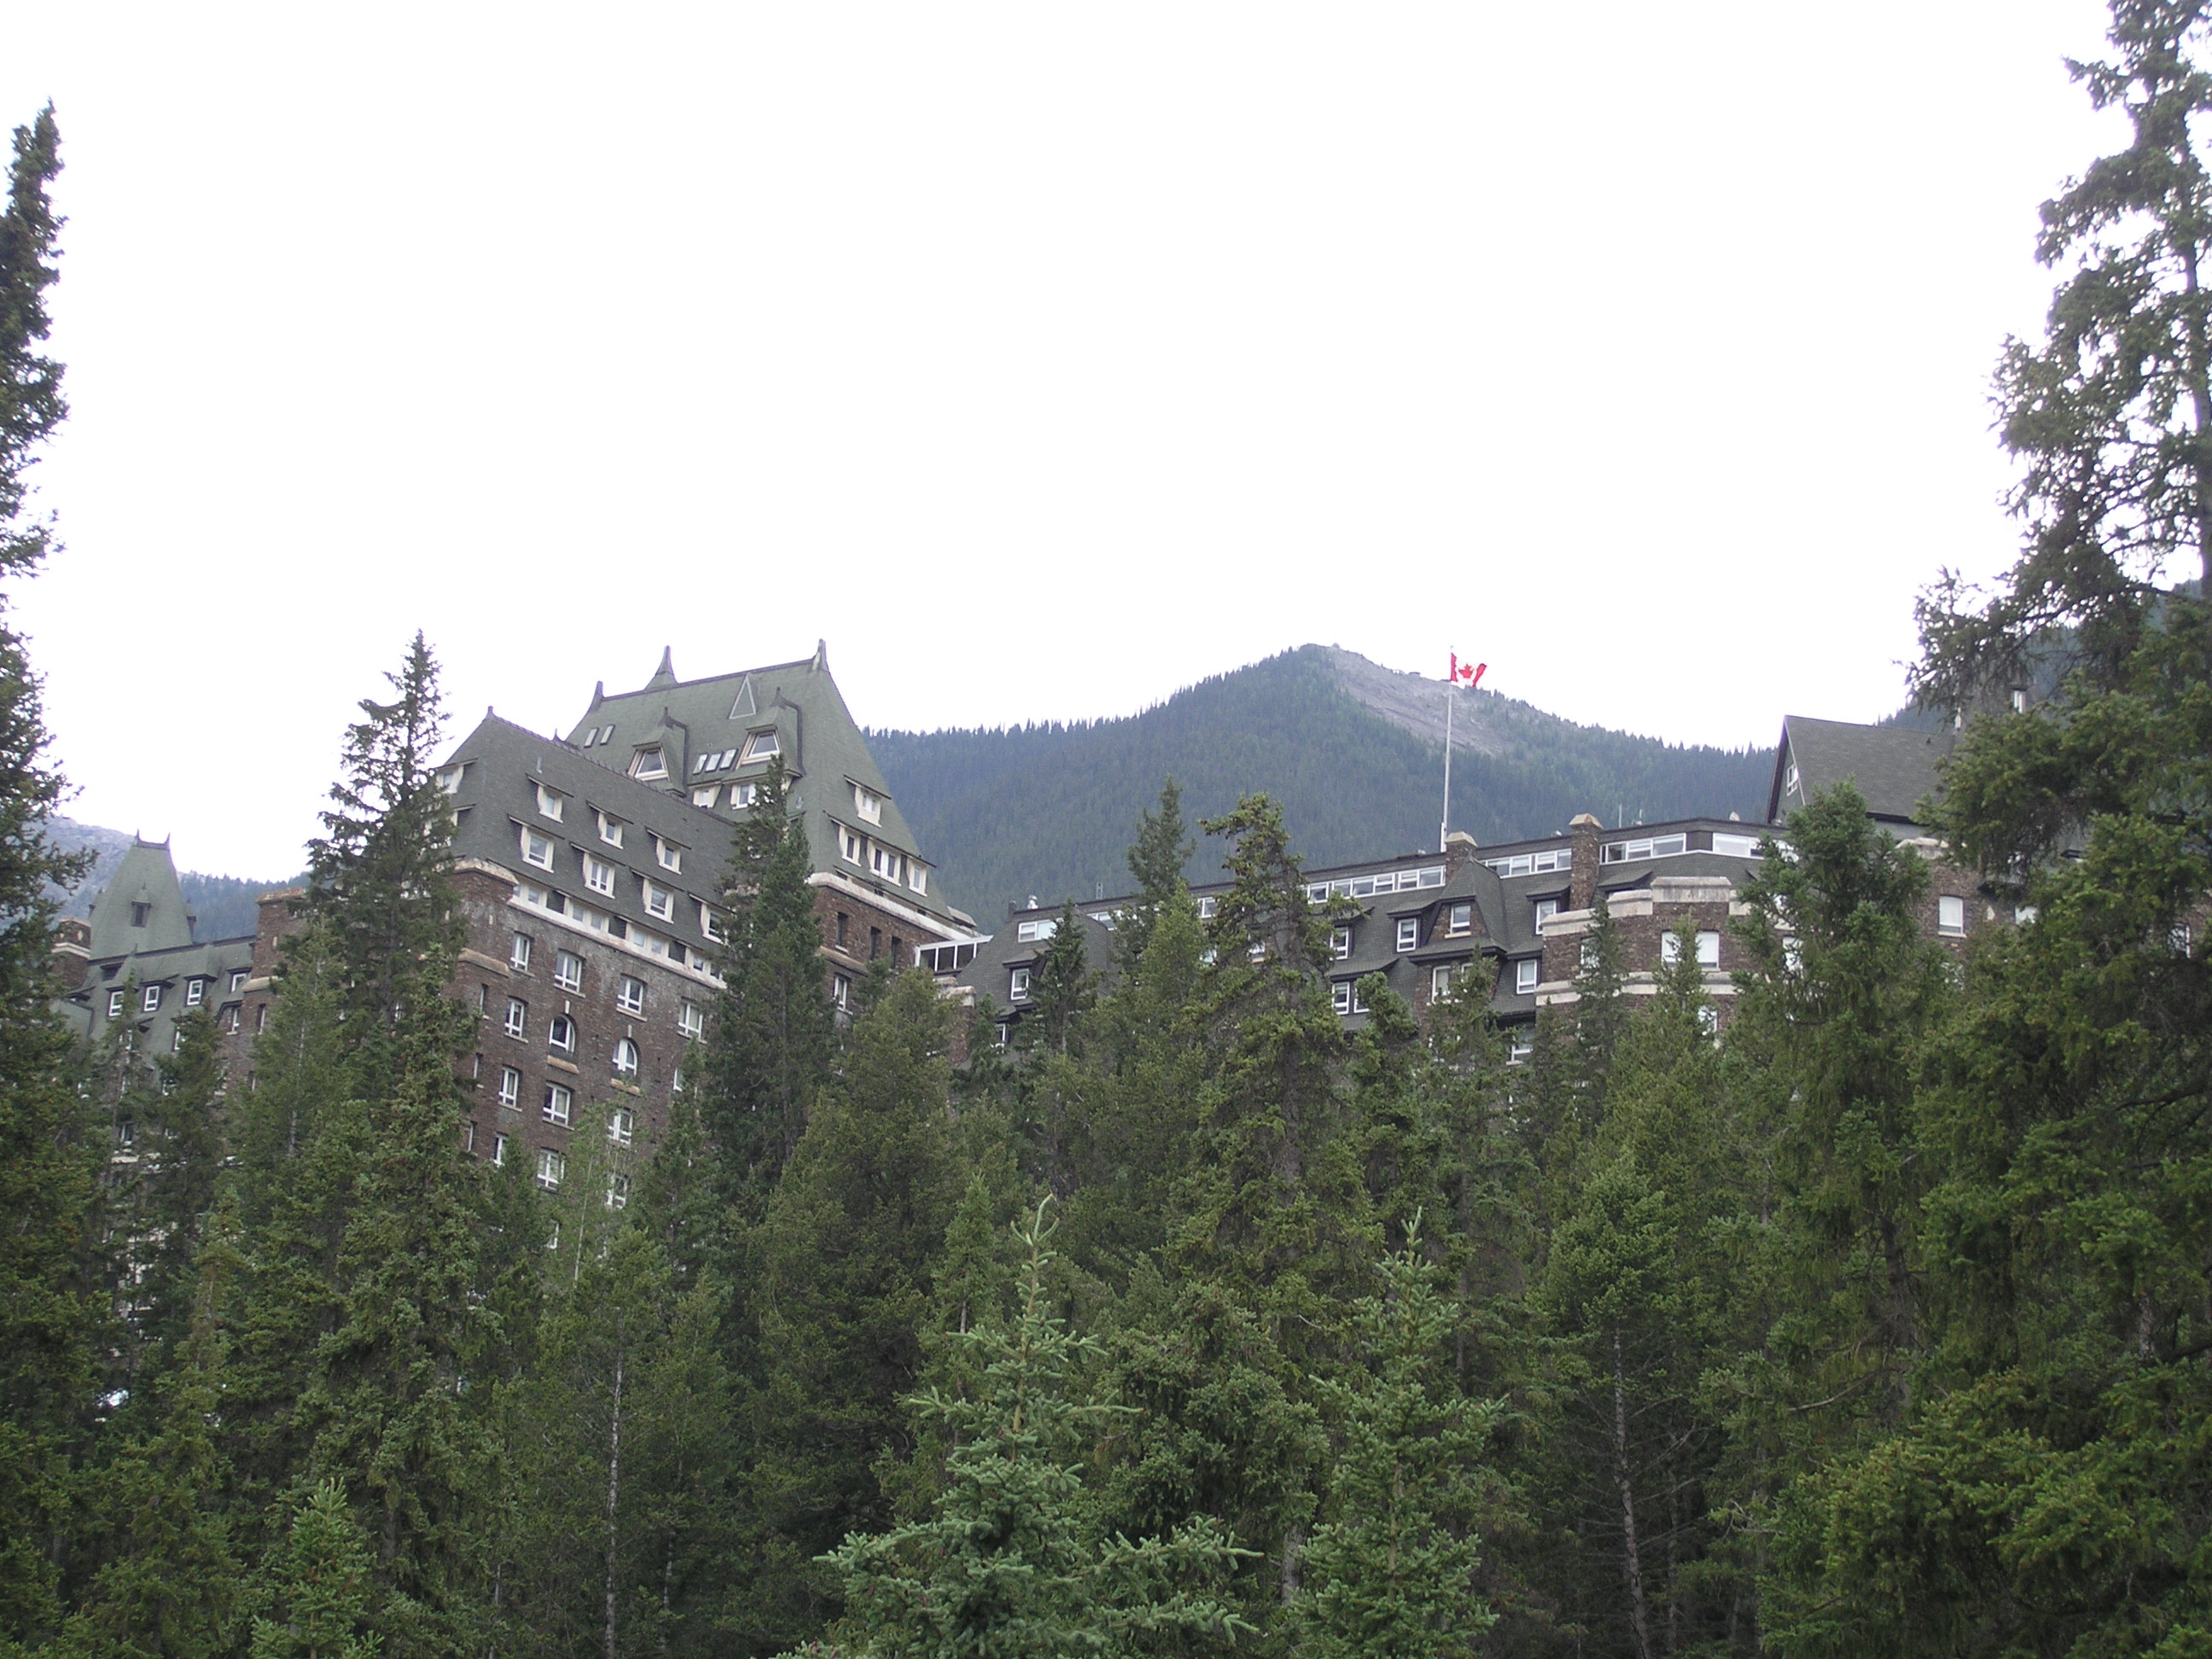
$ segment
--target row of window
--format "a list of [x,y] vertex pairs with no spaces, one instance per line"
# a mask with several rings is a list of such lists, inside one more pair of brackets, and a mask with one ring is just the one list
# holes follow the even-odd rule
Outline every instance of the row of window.
[[928,872],[926,866],[894,848],[875,841],[843,824],[837,823],[840,856],[848,862],[866,867],[870,873],[891,884],[903,884],[918,894],[928,892]]
[[[733,782],[727,784],[726,810],[734,811],[750,809],[757,802],[758,785],[753,782]],[[719,783],[710,783],[692,789],[690,798],[694,806],[708,809],[714,807],[724,787]]]
[[[203,1006],[212,979],[205,976],[193,976],[185,981],[184,1006],[189,1009]],[[156,982],[141,988],[141,1011],[148,1014],[159,1012],[164,1002],[167,986]],[[126,990],[118,988],[110,992],[106,1015],[112,1019],[123,1017],[126,1006]],[[248,977],[247,970],[233,970],[228,978],[228,990],[234,994],[242,991]]]
[[1557,848],[1526,854],[1481,860],[1486,866],[1504,878],[1521,877],[1538,873],[1571,871],[1571,848]]
[[[565,1128],[573,1126],[574,1092],[569,1086],[557,1083],[548,1083],[540,1111],[544,1121]],[[522,1079],[520,1070],[512,1066],[501,1067],[495,1097],[499,1106],[507,1109],[519,1109]],[[617,1105],[607,1115],[607,1134],[611,1141],[623,1145],[630,1144],[635,1133],[635,1115],[629,1107]],[[682,1092],[680,1082],[676,1085],[676,1092]]]
[[[566,1156],[551,1149],[538,1149],[536,1159],[536,1178],[540,1185],[549,1190],[557,1189],[565,1178]],[[630,1179],[626,1173],[613,1170],[608,1174],[605,1193],[605,1206],[617,1211],[626,1207],[630,1191]],[[490,1158],[495,1166],[504,1166],[507,1154],[509,1137],[504,1133],[495,1134]],[[475,1127],[471,1123],[468,1130],[468,1151],[475,1151]],[[558,1248],[557,1226],[547,1248]]]
[[[617,848],[623,847],[629,823],[599,808],[592,809],[599,841]],[[534,787],[538,814],[551,822],[564,823],[568,797],[542,783]],[[655,832],[647,832],[658,866],[672,872],[681,872],[684,848]]]
[[[581,852],[581,872],[585,885],[592,891],[609,897],[617,896],[623,867],[592,852]],[[638,877],[642,907],[653,916],[673,923],[680,898],[676,890],[644,876]],[[520,829],[520,848],[524,863],[550,872],[555,870],[556,846],[554,840],[526,824]],[[690,900],[699,916],[701,931],[710,938],[719,938],[717,920],[704,901]]]
[[1442,865],[1411,870],[1380,872],[1376,874],[1309,884],[1308,896],[1312,902],[1324,902],[1333,896],[1364,897],[1443,886],[1445,879],[1445,869]]
[[[576,1024],[572,1017],[564,1013],[552,1016],[549,1024],[548,1047],[564,1054],[573,1054],[576,1046]],[[624,975],[618,988],[617,1006],[625,1015],[643,1017],[647,988],[642,981]],[[526,1040],[530,1010],[526,1000],[508,998],[502,1028],[507,1036],[518,1040]],[[688,1041],[703,1037],[704,1012],[699,1005],[686,999],[679,1003],[677,1021],[678,1030]],[[616,1068],[618,1073],[635,1073],[635,1045],[625,1038],[617,1044]],[[480,989],[480,1012],[488,1012],[489,988]],[[627,1066],[622,1056],[625,1050],[629,1055]]]
[[[689,949],[681,940],[672,940],[566,897],[563,894],[527,882],[519,885],[518,896],[521,902],[557,915],[564,915],[586,929],[629,942],[636,949],[702,972],[712,972],[713,962],[705,953]],[[702,902],[697,902],[702,931],[711,939],[719,940],[724,936],[714,912]]]

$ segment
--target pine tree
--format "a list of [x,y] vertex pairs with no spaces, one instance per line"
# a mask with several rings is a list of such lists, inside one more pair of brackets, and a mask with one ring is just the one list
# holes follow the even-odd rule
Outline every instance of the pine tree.
[[370,1550],[337,1483],[325,1480],[315,1486],[292,1517],[284,1547],[271,1563],[267,1577],[275,1604],[275,1616],[255,1620],[252,1659],[369,1659],[382,1648],[382,1636],[368,1626],[372,1600]]
[[[69,1468],[94,1389],[95,1344],[102,1333],[101,1295],[91,1264],[97,1176],[102,1154],[72,1084],[68,1031],[52,1011],[48,955],[55,912],[51,891],[82,878],[87,861],[59,854],[46,832],[64,785],[48,761],[40,687],[20,634],[0,615],[0,1212],[9,1221],[0,1231],[0,1644],[34,1641],[59,1621],[54,1553],[69,1498]],[[52,544],[49,524],[29,518],[29,467],[64,415],[60,367],[37,349],[49,331],[44,292],[56,281],[58,221],[46,191],[60,167],[58,134],[51,106],[15,132],[6,210],[0,216],[0,576],[27,576]]]
[[828,1078],[835,1045],[835,1012],[829,999],[814,889],[806,883],[812,866],[802,821],[792,814],[781,757],[771,762],[754,806],[735,835],[727,883],[732,902],[728,939],[720,966],[726,984],[718,1005],[708,1061],[704,1121],[719,1154],[729,1198],[747,1224],[758,1221],[769,1194],[804,1133],[814,1096]]
[[1161,1638],[1194,1638],[1225,1642],[1249,1628],[1220,1596],[1217,1585],[1240,1551],[1206,1518],[1136,1542],[1103,1532],[1090,1517],[1079,1466],[1115,1411],[1072,1397],[1091,1343],[1071,1334],[1047,1304],[1048,1232],[1042,1206],[1020,1236],[1026,1259],[1014,1318],[977,1324],[963,1339],[977,1352],[978,1382],[972,1395],[929,1391],[909,1403],[939,1425],[948,1450],[945,1486],[928,1516],[875,1536],[852,1535],[827,1560],[842,1582],[848,1605],[833,1652],[933,1659],[1023,1659],[1039,1654],[1146,1652]]
[[1138,834],[1125,854],[1127,866],[1138,887],[1134,902],[1123,906],[1115,922],[1115,964],[1124,980],[1140,975],[1153,932],[1166,905],[1188,890],[1184,872],[1195,846],[1185,829],[1181,806],[1181,788],[1171,775],[1163,784],[1156,809],[1142,812]]
[[1437,1267],[1425,1259],[1416,1215],[1407,1222],[1407,1246],[1382,1261],[1382,1294],[1360,1298],[1351,1310],[1349,1346],[1358,1358],[1349,1376],[1324,1383],[1324,1396],[1339,1438],[1324,1519],[1306,1545],[1302,1588],[1291,1610],[1302,1651],[1322,1659],[1445,1659],[1474,1653],[1496,1619],[1476,1582],[1481,1552],[1474,1527],[1486,1497],[1482,1462],[1503,1404],[1466,1401],[1453,1381],[1450,1358],[1462,1311],[1439,1294]]
[[191,1325],[199,1250],[214,1207],[223,1151],[219,1118],[223,1106],[225,1075],[219,1035],[210,1011],[189,1012],[177,1021],[177,1049],[155,1061],[159,1081],[146,1100],[138,1154],[146,1170],[144,1196],[134,1224],[143,1243],[133,1249],[139,1279],[134,1297],[136,1346],[143,1355],[137,1374],[156,1373]]

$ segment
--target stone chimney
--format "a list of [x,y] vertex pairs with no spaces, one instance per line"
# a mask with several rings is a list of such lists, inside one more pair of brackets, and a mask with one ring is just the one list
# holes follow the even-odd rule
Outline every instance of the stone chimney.
[[1447,884],[1453,881],[1474,859],[1478,844],[1474,837],[1466,831],[1450,831],[1444,837],[1443,851],[1445,862]]
[[1571,868],[1569,908],[1580,911],[1593,908],[1597,889],[1601,848],[1601,824],[1596,817],[1586,813],[1576,816],[1569,825],[1571,849]]
[[51,964],[67,992],[74,992],[82,987],[88,971],[90,926],[80,918],[68,917],[58,921],[50,953]]

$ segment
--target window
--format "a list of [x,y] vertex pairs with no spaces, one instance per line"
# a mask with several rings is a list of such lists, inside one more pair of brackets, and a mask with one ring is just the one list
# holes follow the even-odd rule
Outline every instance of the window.
[[442,790],[449,795],[458,794],[462,786],[466,769],[466,763],[447,768],[438,774],[438,781]]
[[613,865],[594,855],[587,855],[585,860],[585,875],[586,885],[595,891],[611,896],[615,892],[616,870]]
[[1340,961],[1348,960],[1352,953],[1352,930],[1347,927],[1333,929],[1331,935],[1331,959]]
[[711,784],[700,787],[695,787],[691,792],[691,803],[696,807],[711,809],[715,804],[720,790],[720,784]]
[[1553,848],[1538,852],[1483,860],[1484,864],[1502,877],[1508,878],[1571,870],[1572,860],[1571,848]]
[[1515,988],[1517,994],[1532,994],[1537,988],[1540,967],[1540,959],[1533,957],[1523,957],[1515,963]]
[[611,1141],[621,1145],[629,1145],[634,1139],[635,1121],[632,1109],[623,1106],[617,1106],[609,1112],[607,1127],[608,1137]]
[[1448,1000],[1455,994],[1459,983],[1468,972],[1467,964],[1439,964],[1431,969],[1431,999],[1437,1000]]
[[504,1066],[501,1069],[496,1098],[499,1106],[512,1109],[519,1104],[521,1075],[519,1070],[512,1066]]
[[1019,1002],[1029,1000],[1030,995],[1031,969],[1028,968],[1018,968],[1011,970],[1009,989],[1010,1001]]
[[846,860],[856,864],[862,862],[865,842],[863,838],[845,825],[838,824],[840,855]]
[[662,919],[672,919],[674,905],[674,895],[671,890],[659,886],[650,881],[642,883],[644,904],[649,913]]
[[599,837],[603,842],[619,848],[623,843],[624,823],[601,811],[596,814]]
[[870,943],[868,958],[872,962],[877,959],[882,953],[882,933],[879,928],[871,927],[869,931]]
[[1941,933],[1948,935],[1963,935],[1966,930],[1964,903],[1963,897],[1946,895],[1938,898],[1938,929]]
[[656,835],[652,838],[655,859],[659,866],[672,872],[681,872],[682,848]]
[[1607,844],[1601,850],[1601,861],[1607,864],[1681,854],[1687,849],[1686,835],[1679,833],[1669,836],[1644,838]]
[[539,783],[535,787],[537,807],[540,815],[554,823],[562,820],[565,798],[560,793]]
[[757,803],[759,786],[753,782],[733,783],[730,784],[727,805],[732,811],[751,808]]
[[189,1008],[201,1006],[204,999],[207,982],[206,979],[196,977],[186,981],[185,1005]]
[[552,840],[532,828],[526,826],[520,830],[521,854],[526,863],[550,871],[553,866],[554,854]]
[[487,984],[480,984],[476,1000],[476,1011],[480,1016],[488,1015],[490,1004],[490,987]]
[[107,1007],[108,1017],[112,1018],[122,1018],[125,1011],[126,993],[119,988],[110,992]]
[[2024,713],[2027,706],[2027,694],[2025,688],[2014,686],[2010,691],[2010,704],[2012,711],[2015,713]]
[[163,995],[163,987],[156,984],[145,987],[142,997],[142,1011],[147,1012],[155,1012],[161,1007]]
[[617,1077],[634,1079],[639,1069],[639,1051],[635,1041],[626,1038],[617,1040],[614,1046],[612,1059],[613,1068]]
[[[184,1026],[180,1024],[173,1028],[171,1052],[174,1054],[181,1052],[185,1034]],[[169,1091],[166,1084],[163,1089],[164,1094]]]
[[597,744],[605,744],[611,739],[615,728],[612,725],[587,729],[580,746],[587,748]]
[[645,1006],[646,985],[642,980],[632,975],[622,975],[619,981],[617,1001],[621,1011],[629,1015],[641,1015]]
[[688,1040],[699,1040],[703,1036],[704,1023],[703,1010],[699,1004],[687,999],[680,1002],[677,1023],[683,1036]]
[[1801,786],[1801,774],[1797,764],[1793,761],[1786,768],[1784,781],[1784,793],[1792,794],[1799,793]]
[[672,1094],[680,1095],[685,1091],[685,1081],[683,1071],[680,1066],[672,1069],[670,1085]]
[[566,1053],[573,1053],[576,1044],[576,1029],[574,1021],[568,1015],[556,1015],[550,1023],[548,1042],[550,1048]]
[[131,903],[131,926],[135,928],[142,928],[147,926],[150,916],[150,903],[140,902]]
[[832,999],[834,1006],[842,1011],[849,1008],[853,982],[849,977],[841,975],[833,976],[832,988]]
[[721,941],[724,936],[720,921],[713,909],[703,901],[699,901],[698,905],[701,933],[709,940]]
[[838,912],[836,917],[835,939],[836,947],[841,950],[846,949],[848,940],[849,916],[847,913]]
[[665,778],[667,772],[663,750],[658,744],[640,748],[635,754],[630,769],[630,775],[640,780],[652,780]]
[[1721,934],[1717,931],[1699,931],[1696,936],[1697,962],[1701,968],[1717,969],[1720,965]]
[[230,976],[228,989],[233,994],[237,994],[242,991],[248,977],[247,971],[240,969],[233,971]]
[[608,1209],[619,1210],[626,1207],[629,1198],[630,1184],[629,1177],[622,1171],[611,1171],[608,1176],[605,1200]]
[[1401,952],[1417,949],[1419,940],[1419,929],[1418,919],[1407,918],[1397,921],[1395,930],[1395,949]]
[[1017,943],[1034,943],[1049,939],[1056,934],[1058,923],[1056,919],[1043,919],[1024,921],[1017,925],[1016,934]]
[[571,992],[580,992],[583,981],[583,961],[580,955],[565,950],[556,951],[554,978],[556,988]]
[[1451,904],[1445,912],[1445,932],[1451,936],[1462,936],[1473,932],[1473,906],[1470,902]]
[[777,734],[774,730],[752,732],[744,745],[744,758],[747,763],[764,761],[780,754],[780,744]]
[[548,1084],[541,1114],[546,1121],[565,1127],[571,1123],[574,1093],[568,1087],[557,1084]]
[[736,760],[737,752],[735,749],[703,753],[695,759],[691,770],[694,777],[726,769]]
[[507,1002],[503,1030],[507,1036],[519,1039],[526,1036],[528,1012],[527,1003],[520,1000],[510,998]]
[[225,1007],[222,1015],[222,1030],[227,1034],[236,1035],[240,1028],[241,1010],[236,1004]]
[[1717,1034],[1718,1022],[1717,1011],[1711,1003],[1701,1005],[1696,1011],[1696,1016],[1701,1030],[1710,1037]]
[[264,1031],[267,1028],[271,1004],[265,1002],[257,1006],[255,1029],[257,1034]]
[[1717,831],[1713,836],[1713,851],[1717,854],[1741,858],[1752,859],[1759,857],[1759,838],[1754,836]]
[[492,1160],[495,1166],[503,1166],[506,1160],[506,1152],[508,1137],[502,1133],[495,1135]]
[[1212,920],[1218,913],[1218,896],[1203,896],[1197,899],[1198,914],[1201,920]]
[[464,1127],[465,1143],[464,1150],[471,1154],[475,1152],[477,1142],[477,1126],[472,1119],[465,1122]]
[[2038,907],[2033,905],[2025,904],[2014,906],[2013,919],[2015,926],[2026,926],[2035,922],[2039,914]]
[[872,873],[895,884],[902,879],[902,862],[901,854],[892,848],[878,844],[871,846],[869,865]]
[[549,1149],[540,1149],[537,1161],[537,1178],[540,1185],[549,1189],[557,1188],[565,1175],[565,1158],[560,1153]]
[[1339,1015],[1348,1015],[1352,1011],[1353,990],[1352,983],[1349,981],[1338,981],[1332,984],[1332,1000],[1334,1010]]
[[1509,1036],[1508,1063],[1516,1065],[1525,1063],[1533,1056],[1534,1046],[1532,1036],[1524,1030],[1516,1030]]
[[533,941],[532,936],[518,932],[513,935],[510,958],[511,965],[515,971],[527,973],[532,958]]
[[1364,1014],[1370,1011],[1365,1002],[1359,981],[1355,981],[1351,983],[1352,998],[1351,1012],[1355,1014]]
[[1546,898],[1534,901],[1534,918],[1537,931],[1540,933],[1545,921],[1559,913],[1562,902],[1556,898]]
[[1317,903],[1334,896],[1361,897],[1443,886],[1445,878],[1444,866],[1437,866],[1414,870],[1387,871],[1376,874],[1308,884],[1308,897]]
[[911,890],[918,893],[927,894],[928,878],[927,868],[916,860],[909,860],[908,863],[907,884]]
[[875,824],[882,823],[883,810],[883,800],[881,797],[857,783],[854,787],[856,813],[865,821]]

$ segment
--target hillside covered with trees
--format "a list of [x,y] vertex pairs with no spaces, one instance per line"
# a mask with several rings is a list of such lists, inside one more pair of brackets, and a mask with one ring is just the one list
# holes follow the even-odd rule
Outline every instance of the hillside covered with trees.
[[[1171,775],[1198,817],[1229,811],[1244,793],[1266,793],[1282,805],[1310,860],[1321,866],[1435,846],[1442,796],[1441,683],[1426,686],[1437,730],[1409,729],[1397,676],[1334,647],[1309,645],[1190,687],[1135,716],[1087,722],[927,732],[871,732],[870,745],[924,849],[939,860],[945,888],[988,929],[1006,902],[1097,897],[1127,887],[1120,857],[1125,829]],[[1692,748],[1570,722],[1491,693],[1462,693],[1454,747],[1452,823],[1487,843],[1557,832],[1580,811],[1632,823],[1702,813],[1763,820],[1774,751]],[[1217,877],[1218,856],[1194,854],[1193,878]]]

